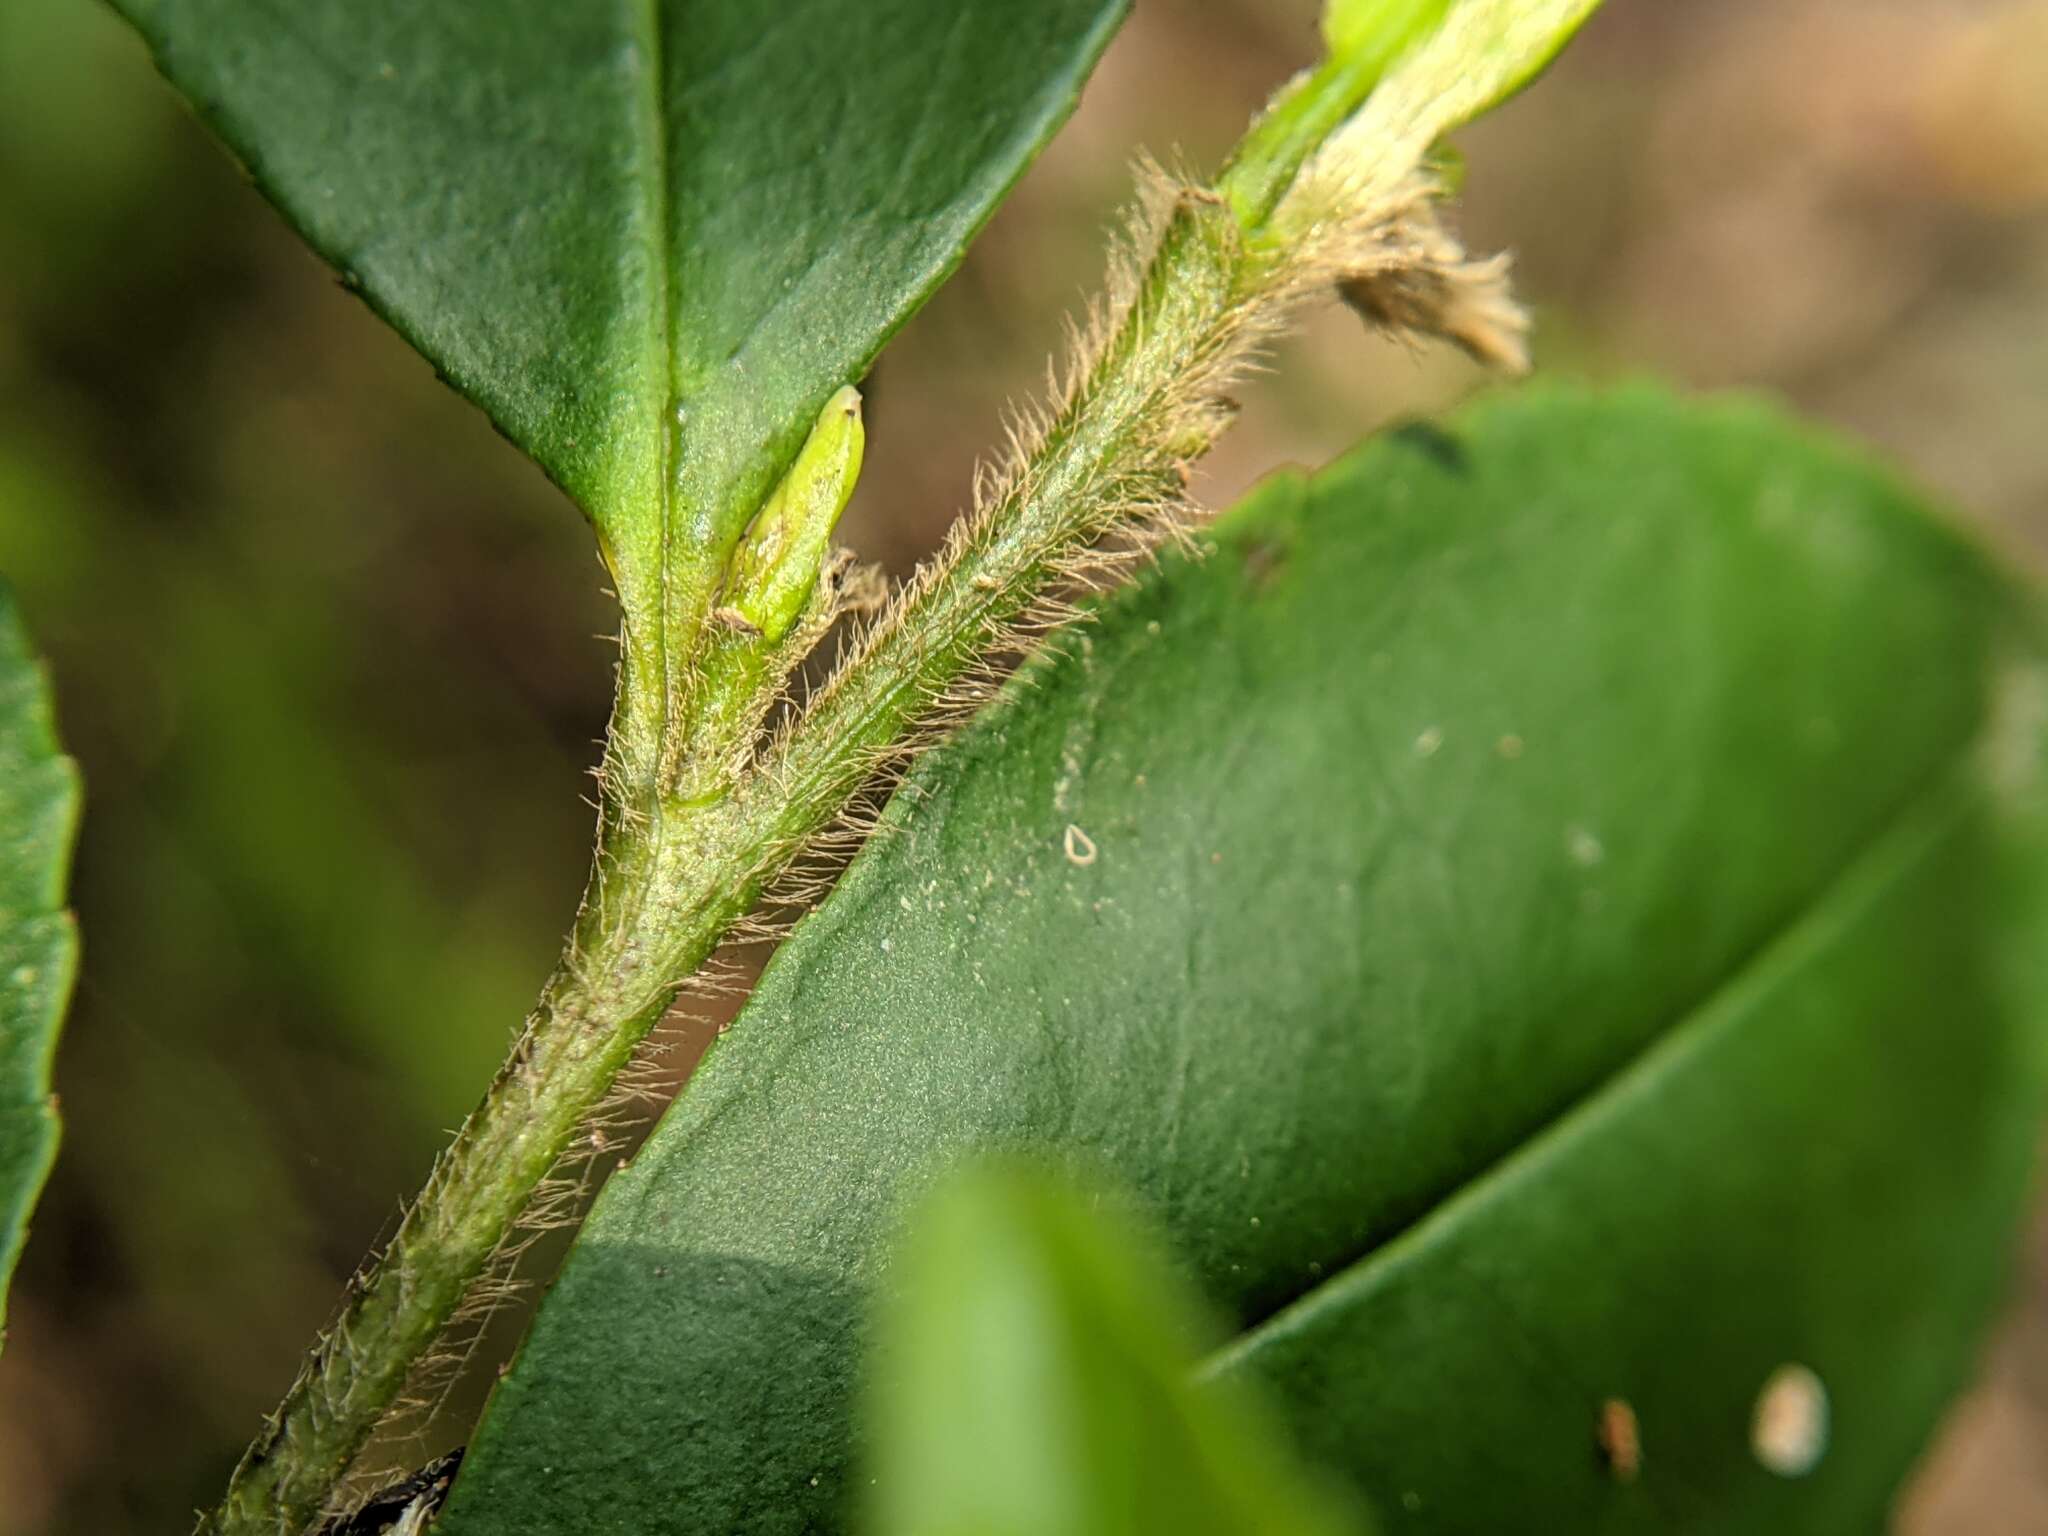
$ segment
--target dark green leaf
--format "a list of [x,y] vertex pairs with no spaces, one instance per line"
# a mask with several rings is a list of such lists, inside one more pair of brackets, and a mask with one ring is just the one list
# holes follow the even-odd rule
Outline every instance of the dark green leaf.
[[1128,1536],[1150,1531],[1195,1536],[1328,1536],[1356,1528],[1295,1465],[1260,1404],[1238,1389],[1200,1391],[1191,1383],[1198,1343],[1213,1330],[1127,1209],[1101,1195],[1088,1200],[1034,1169],[976,1166],[948,1180],[914,1211],[894,1260],[868,1423],[874,1446],[868,1529],[886,1536]]
[[11,594],[0,586],[0,1320],[4,1320],[5,1292],[25,1238],[30,1214],[57,1152],[58,1120],[50,1080],[56,1041],[76,962],[76,930],[63,902],[79,796],[76,771],[57,746],[46,680],[28,645]]
[[[2038,996],[2007,961],[2048,950],[2017,875],[2036,870],[2042,668],[2006,582],[1889,479],[1747,404],[1692,408],[1643,393],[1523,396],[1373,444],[1312,480],[1281,478],[1225,522],[1206,561],[1170,564],[923,769],[829,901],[780,951],[746,1011],[632,1165],[611,1182],[477,1437],[446,1528],[451,1536],[584,1532],[599,1508],[636,1532],[823,1528],[845,1509],[862,1316],[896,1209],[939,1167],[972,1148],[1011,1148],[1108,1167],[1151,1208],[1208,1298],[1243,1335],[1215,1366],[1277,1382],[1306,1446],[1400,1522],[1427,1529],[1875,1529],[1901,1469],[1968,1368],[1979,1324],[1999,1293],[2039,1097]],[[1786,1362],[1813,1368],[1834,1392],[1834,1441],[1814,1475],[1792,1483],[1761,1470],[1747,1445],[1749,1409],[1768,1373]],[[1595,1428],[1610,1398],[1630,1404],[1642,1433],[1640,1478],[1628,1483],[1595,1454]]]
[[583,504],[606,542],[630,603],[656,578],[663,528],[682,546],[730,545],[835,388],[858,379],[885,339],[956,264],[966,243],[1070,106],[1126,0],[796,0],[765,6],[754,0],[350,0],[116,0],[151,42],[162,68],[248,164],[258,184],[363,295]]

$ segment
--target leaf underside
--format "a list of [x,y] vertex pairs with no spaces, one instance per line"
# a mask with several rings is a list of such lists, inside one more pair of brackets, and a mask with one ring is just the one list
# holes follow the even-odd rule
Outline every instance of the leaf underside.
[[162,69],[247,164],[256,182],[345,279],[583,505],[626,583],[652,582],[664,540],[729,547],[835,388],[857,379],[889,336],[957,264],[966,244],[1070,107],[1126,0],[875,0],[855,7],[836,0],[640,0],[305,4],[297,0],[115,0],[151,44]]
[[[1749,404],[1692,407],[1640,392],[1527,394],[1374,443],[1314,478],[1278,478],[1219,526],[1205,561],[1169,563],[924,765],[830,899],[780,950],[749,1005],[631,1166],[612,1179],[478,1433],[441,1529],[451,1534],[836,1530],[848,1511],[864,1318],[902,1202],[969,1149],[1020,1150],[1108,1170],[1135,1190],[1237,1337],[1206,1369],[1268,1381],[1312,1458],[1361,1485],[1394,1529],[1868,1530],[1971,1358],[2021,1203],[2039,1089],[2036,891],[2040,667],[2028,620],[1998,573],[1883,476]],[[1787,1361],[1818,1371],[1834,1396],[1833,1442],[1813,1475],[1790,1482],[1760,1468],[1746,1440],[1757,1388]],[[1628,1401],[1642,1429],[1641,1477],[1620,1480],[1595,1452],[1595,1422],[1609,1397]]]
[[30,648],[11,594],[0,586],[0,1320],[4,1320],[5,1292],[26,1235],[29,1216],[55,1158],[59,1129],[50,1076],[57,1038],[76,963],[76,929],[63,904],[79,798],[76,770],[57,746],[46,679]]

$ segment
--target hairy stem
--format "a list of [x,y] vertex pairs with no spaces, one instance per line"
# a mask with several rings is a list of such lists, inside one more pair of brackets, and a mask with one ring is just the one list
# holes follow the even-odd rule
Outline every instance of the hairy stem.
[[[985,695],[988,659],[1070,616],[1060,591],[1103,581],[1181,526],[1185,467],[1210,447],[1234,412],[1227,390],[1303,291],[1346,279],[1348,269],[1330,264],[1329,217],[1318,211],[1316,256],[1275,246],[1267,222],[1317,134],[1342,121],[1363,91],[1358,71],[1326,71],[1297,81],[1216,192],[1158,183],[1152,206],[1046,420],[1019,428],[1009,462],[940,554],[861,635],[836,674],[758,755],[743,749],[770,711],[772,697],[697,697],[696,716],[726,724],[689,744],[667,740],[669,679],[686,677],[700,692],[730,673],[703,659],[716,637],[697,636],[681,661],[628,620],[597,859],[574,930],[509,1059],[443,1156],[385,1252],[352,1282],[339,1316],[235,1473],[223,1503],[200,1526],[208,1536],[297,1536],[316,1515],[466,1294],[502,1251],[524,1210],[645,1037],[716,946],[888,762]],[[1413,210],[1364,210],[1358,225],[1370,234]]]
[[352,1282],[339,1315],[261,1435],[244,1454],[223,1502],[200,1527],[209,1533],[297,1533],[320,1512],[350,1462],[405,1386],[407,1377],[515,1227],[521,1212],[678,990],[678,980],[700,965],[751,897],[743,858],[706,856],[721,841],[711,816],[615,819],[573,934],[504,1066],[438,1163],[383,1255]]
[[[1155,539],[1175,533],[1182,513],[1181,476],[1187,464],[1208,450],[1233,410],[1218,388],[1235,374],[1251,264],[1236,226],[1221,207],[1189,196],[1173,211],[1124,311],[1034,448],[1020,456],[998,492],[960,527],[938,566],[908,587],[884,622],[865,634],[851,657],[775,747],[747,793],[786,840],[798,838],[836,812],[876,763],[935,714],[944,723],[950,691],[995,647],[1061,621],[1069,612],[1046,598],[1067,577],[1084,583],[1111,574]],[[1101,549],[1096,542],[1111,534],[1131,541],[1126,548]],[[958,702],[973,703],[978,691],[969,687]]]

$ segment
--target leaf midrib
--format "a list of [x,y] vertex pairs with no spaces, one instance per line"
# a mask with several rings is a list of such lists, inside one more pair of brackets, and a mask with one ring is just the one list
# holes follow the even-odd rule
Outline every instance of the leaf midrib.
[[652,141],[643,160],[650,168],[651,229],[654,246],[650,267],[656,287],[655,342],[659,356],[657,397],[653,402],[658,524],[656,586],[658,610],[653,619],[664,697],[668,689],[666,630],[671,559],[673,474],[671,418],[677,406],[677,306],[675,302],[673,265],[678,233],[672,188],[672,146],[667,104],[668,41],[665,0],[642,0],[651,98],[647,114]]
[[1498,1155],[1472,1170],[1408,1220],[1374,1240],[1314,1283],[1265,1311],[1199,1362],[1193,1374],[1197,1380],[1215,1378],[1254,1358],[1266,1340],[1311,1317],[1326,1304],[1342,1305],[1345,1292],[1367,1292],[1378,1269],[1400,1263],[1516,1177],[1525,1166],[1538,1163],[1642,1085],[1683,1066],[1698,1040],[1724,1019],[1733,1000],[1769,985],[1834,938],[1843,917],[1859,914],[1871,895],[1925,853],[1967,810],[1981,788],[1976,764],[1981,732],[1942,759],[1876,823],[1872,833],[1762,937],[1636,1049]]

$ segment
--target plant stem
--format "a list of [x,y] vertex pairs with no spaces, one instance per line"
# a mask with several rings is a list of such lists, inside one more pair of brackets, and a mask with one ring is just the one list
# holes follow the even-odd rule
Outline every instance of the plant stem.
[[675,981],[707,956],[744,896],[738,883],[724,888],[723,900],[671,903],[680,842],[665,819],[613,840],[598,859],[579,922],[509,1058],[434,1169],[381,1258],[351,1284],[342,1311],[284,1400],[237,1467],[223,1502],[200,1527],[203,1532],[295,1536],[314,1516],[470,1288],[491,1261],[542,1180],[568,1150],[581,1124],[674,997]]
[[1095,540],[1151,515],[1170,522],[1179,512],[1181,470],[1209,447],[1229,418],[1202,386],[1202,376],[1238,316],[1249,262],[1236,230],[1221,207],[1185,202],[1169,222],[1130,305],[1087,378],[1000,495],[968,524],[940,576],[909,588],[891,622],[875,629],[770,756],[748,794],[780,801],[762,813],[788,839],[828,818],[858,786],[876,755],[903,741],[1064,574],[1088,578],[1117,559],[1091,555]]
[[[314,1517],[473,1284],[484,1274],[533,1196],[684,984],[812,838],[836,819],[885,757],[985,689],[955,694],[1017,630],[1062,616],[1038,606],[1064,578],[1104,575],[1129,555],[1096,551],[1105,534],[1167,532],[1180,508],[1180,473],[1226,426],[1232,409],[1221,391],[1258,337],[1254,316],[1275,259],[1250,241],[1313,142],[1288,127],[1282,151],[1261,138],[1252,214],[1219,195],[1182,192],[1059,413],[951,544],[941,565],[911,585],[796,720],[738,778],[691,774],[688,800],[663,789],[681,749],[664,737],[672,662],[659,636],[628,631],[610,743],[598,855],[573,932],[510,1057],[444,1154],[383,1255],[352,1282],[339,1317],[234,1473],[222,1504],[201,1523],[202,1536],[297,1536]],[[1285,122],[1338,123],[1361,87],[1349,76],[1296,84]],[[730,718],[760,719],[769,701],[740,701]]]

